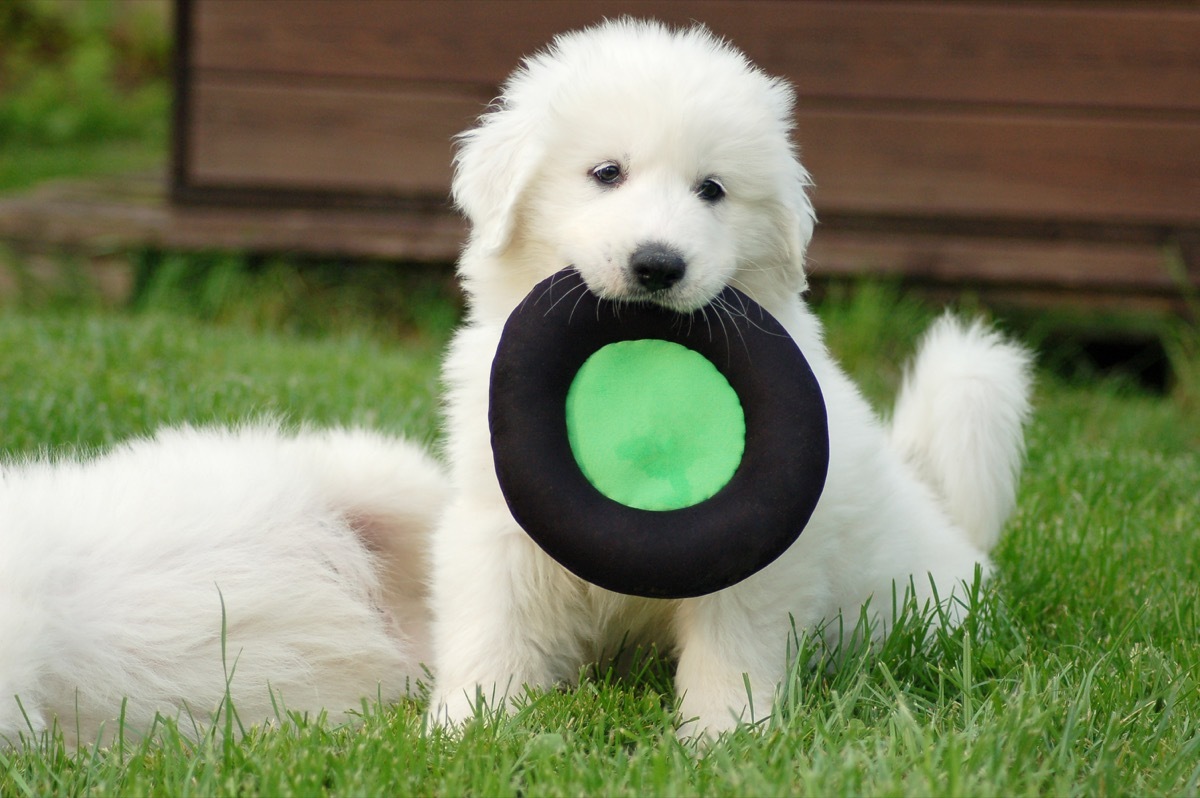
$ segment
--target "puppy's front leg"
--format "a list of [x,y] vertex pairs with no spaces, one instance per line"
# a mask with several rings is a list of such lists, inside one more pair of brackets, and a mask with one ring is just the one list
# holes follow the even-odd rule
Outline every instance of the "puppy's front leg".
[[486,708],[504,707],[512,712],[512,699],[520,695],[523,686],[542,688],[575,675],[582,660],[578,636],[573,634],[581,604],[578,583],[537,548],[506,511],[488,510],[468,501],[459,501],[448,509],[435,543],[432,594],[434,614],[435,688],[431,697],[430,722],[439,725],[459,725],[474,716],[480,699]]
[[772,597],[772,591],[758,590],[753,583],[767,576],[765,572],[740,584],[717,593],[683,602],[677,617],[679,660],[676,676],[676,690],[681,699],[680,714],[683,722],[678,732],[680,739],[699,738],[711,740],[742,723],[759,723],[770,716],[777,689],[788,670],[788,642],[792,635],[792,621],[787,608]]

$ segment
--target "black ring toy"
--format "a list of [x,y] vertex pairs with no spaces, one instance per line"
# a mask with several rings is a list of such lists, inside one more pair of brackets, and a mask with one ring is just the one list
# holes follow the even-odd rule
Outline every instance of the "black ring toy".
[[[742,293],[727,287],[709,306],[685,315],[651,303],[617,303],[595,297],[572,268],[539,282],[506,322],[492,366],[489,415],[494,462],[499,483],[514,519],[546,553],[580,578],[614,592],[654,598],[684,598],[711,593],[737,583],[773,562],[797,539],[815,508],[824,485],[829,455],[827,416],[819,385],[796,343],[773,317]],[[709,497],[671,509],[645,509],[602,492],[585,473],[575,450],[566,410],[573,385],[583,379],[582,369],[596,353],[614,343],[662,340],[702,355],[729,384],[744,415],[744,445],[729,477]],[[608,371],[592,381],[605,388],[620,371]],[[703,439],[722,437],[723,430],[694,430]],[[702,406],[721,403],[701,398]],[[605,398],[589,406],[604,408]],[[651,409],[658,396],[649,395]],[[724,437],[740,439],[737,431]]]

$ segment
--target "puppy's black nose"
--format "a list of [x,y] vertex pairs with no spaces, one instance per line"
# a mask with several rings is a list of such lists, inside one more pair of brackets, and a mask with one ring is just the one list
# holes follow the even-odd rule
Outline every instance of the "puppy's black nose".
[[629,267],[638,285],[650,292],[656,292],[666,290],[681,280],[686,272],[686,262],[681,254],[669,246],[659,243],[645,243],[636,248],[630,257]]

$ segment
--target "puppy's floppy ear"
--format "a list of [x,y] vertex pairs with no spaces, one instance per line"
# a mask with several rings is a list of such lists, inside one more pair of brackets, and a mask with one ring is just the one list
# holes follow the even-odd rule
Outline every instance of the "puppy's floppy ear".
[[795,289],[800,292],[806,291],[808,285],[805,266],[806,251],[811,240],[816,222],[816,213],[807,193],[812,184],[809,174],[797,160],[793,158],[794,168],[781,177],[785,182],[781,188],[782,214],[785,233],[786,269],[788,277]]
[[471,223],[471,242],[489,252],[501,251],[510,244],[520,198],[529,183],[542,155],[537,122],[540,115],[515,113],[501,97],[480,120],[478,126],[458,135],[452,186],[453,200]]
[[[787,165],[777,173],[778,219],[779,229],[783,231],[784,267],[790,288],[801,292],[807,289],[805,254],[813,233],[816,221],[816,213],[808,195],[812,182],[810,175],[800,162],[798,154],[790,145],[786,155],[780,153],[780,157]],[[769,81],[768,100],[774,107],[777,122],[780,126],[782,138],[791,141],[794,126],[795,92],[786,81],[776,78]]]

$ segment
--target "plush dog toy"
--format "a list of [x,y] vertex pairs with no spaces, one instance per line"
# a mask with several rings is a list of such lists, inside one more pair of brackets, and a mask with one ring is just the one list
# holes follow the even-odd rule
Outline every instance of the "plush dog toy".
[[795,341],[763,308],[733,288],[726,288],[711,305],[684,315],[651,303],[612,302],[592,295],[575,270],[566,269],[539,283],[507,320],[492,368],[489,414],[493,454],[500,486],[514,518],[538,545],[574,574],[608,590],[645,597],[682,598],[714,592],[739,582],[772,562],[795,541],[812,513],[824,485],[829,455],[827,419],[820,387]]

